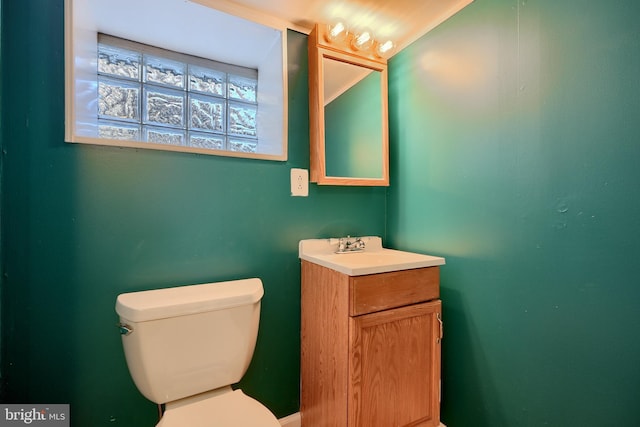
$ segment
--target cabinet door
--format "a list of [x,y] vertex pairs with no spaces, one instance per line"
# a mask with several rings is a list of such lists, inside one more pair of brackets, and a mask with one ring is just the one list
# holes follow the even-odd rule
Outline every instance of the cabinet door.
[[369,427],[373,426],[398,427],[411,426],[434,427],[439,425],[440,383],[441,300],[436,300],[420,304],[350,318],[350,356],[349,401],[349,427]]

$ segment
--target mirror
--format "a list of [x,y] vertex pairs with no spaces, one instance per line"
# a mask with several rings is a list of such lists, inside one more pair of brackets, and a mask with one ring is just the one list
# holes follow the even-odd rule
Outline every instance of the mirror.
[[[382,149],[381,104],[381,72],[324,57],[323,61],[324,77],[324,117],[325,139],[325,168],[327,176],[336,177],[379,179],[383,177]],[[342,78],[338,80],[326,77],[335,75]],[[344,81],[346,85],[335,84]]]
[[311,181],[326,185],[352,185],[389,186],[388,167],[387,81],[386,60],[356,52],[346,44],[342,46],[327,42],[322,36],[323,26],[317,25],[309,38],[311,177]]

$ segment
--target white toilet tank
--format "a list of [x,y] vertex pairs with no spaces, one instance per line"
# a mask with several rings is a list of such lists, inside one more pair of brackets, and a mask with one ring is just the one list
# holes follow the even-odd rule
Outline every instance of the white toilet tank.
[[157,403],[165,403],[239,382],[246,371],[252,358],[258,331],[261,299],[264,293],[261,279],[252,279],[194,285],[122,294],[117,297],[116,311],[120,316],[123,346],[129,371],[139,391],[150,400]]

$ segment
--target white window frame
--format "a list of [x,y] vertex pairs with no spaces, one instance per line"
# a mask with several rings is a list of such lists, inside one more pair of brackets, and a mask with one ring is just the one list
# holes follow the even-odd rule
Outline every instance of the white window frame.
[[[67,142],[200,153],[205,154],[282,161],[287,160],[287,82],[286,63],[286,24],[272,20],[263,23],[243,18],[188,0],[76,0],[65,0],[65,41],[66,67],[65,138]],[[99,138],[97,132],[97,78],[98,32],[166,49],[258,70],[258,153],[250,153],[148,143],[139,141],[123,141]]]

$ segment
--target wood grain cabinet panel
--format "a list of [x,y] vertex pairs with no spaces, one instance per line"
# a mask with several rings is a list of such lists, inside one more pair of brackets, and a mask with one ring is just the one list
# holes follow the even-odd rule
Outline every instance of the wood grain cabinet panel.
[[417,303],[439,298],[439,268],[435,267],[423,268],[368,275],[350,277],[350,315],[355,316]]
[[301,315],[301,410],[303,427],[407,427],[411,426],[434,427],[439,425],[440,375],[441,302],[439,298],[439,266],[388,273],[352,277],[303,260],[302,264]]

